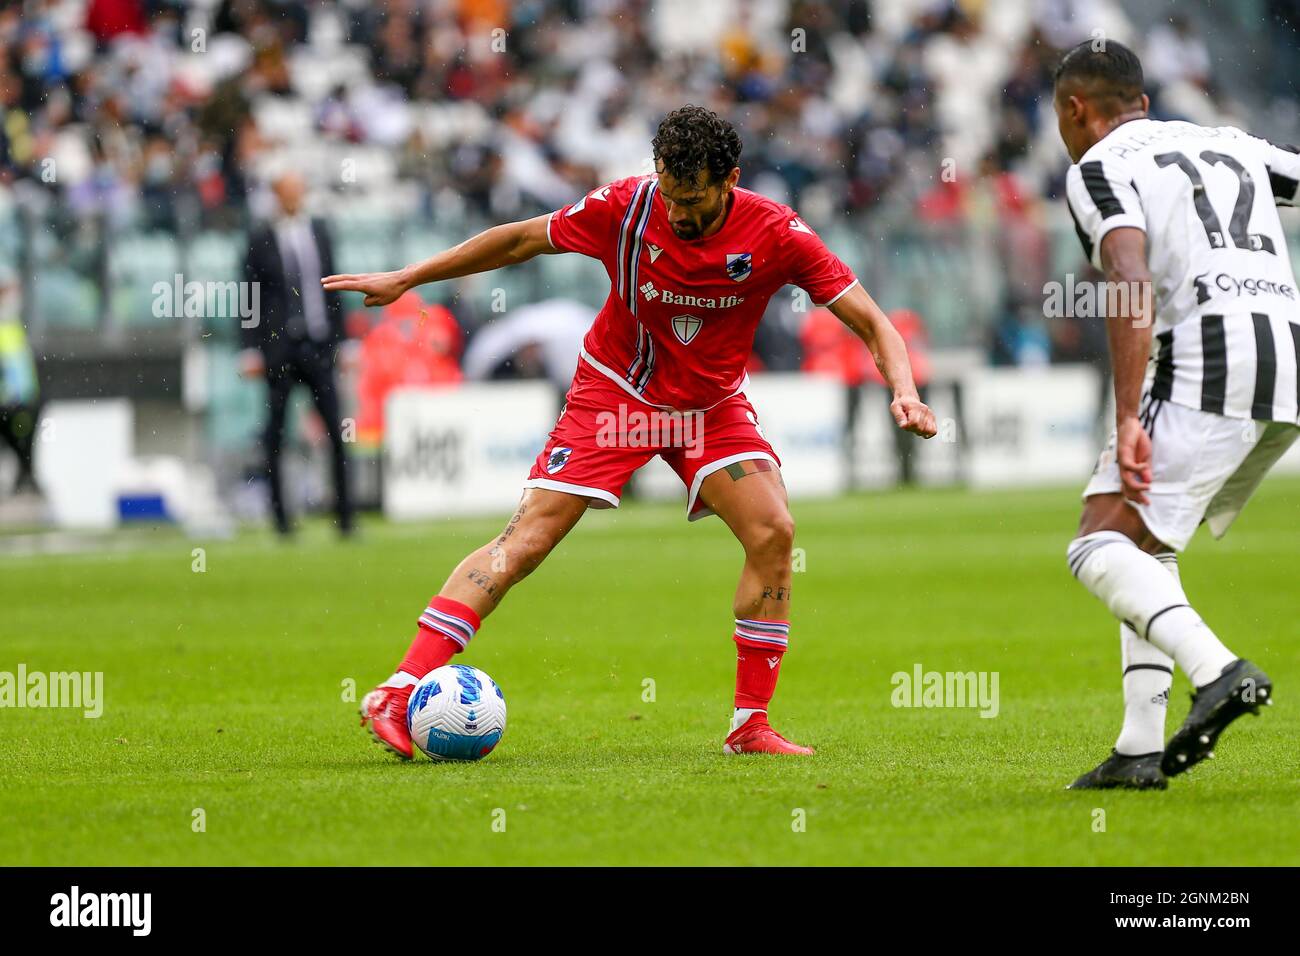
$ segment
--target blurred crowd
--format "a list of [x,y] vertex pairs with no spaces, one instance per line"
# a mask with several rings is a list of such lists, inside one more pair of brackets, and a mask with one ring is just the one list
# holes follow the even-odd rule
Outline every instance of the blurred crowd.
[[[74,214],[147,228],[240,227],[265,211],[267,170],[278,164],[301,169],[337,210],[355,202],[438,218],[451,211],[498,222],[556,208],[600,182],[647,169],[649,139],[661,114],[686,101],[704,104],[731,118],[742,131],[744,184],[796,206],[814,224],[859,211],[881,223],[994,224],[1002,262],[1018,265],[992,355],[1016,362],[1052,347],[1034,328],[1020,330],[1020,299],[1034,303],[1051,266],[1043,225],[1045,202],[1059,193],[1067,158],[1056,140],[1050,101],[1051,70],[1060,50],[1097,33],[1135,43],[1146,59],[1157,114],[1211,122],[1236,118],[1194,21],[1177,13],[1139,32],[1116,0],[503,0],[192,0],[23,0],[0,11],[0,184],[56,195]],[[1299,0],[1266,0],[1269,16],[1293,37]],[[1294,82],[1262,61],[1283,54],[1261,51],[1260,76],[1274,76],[1274,95],[1294,94]]]
[[[64,191],[75,206],[169,223],[183,198],[207,213],[248,210],[259,160],[310,143],[276,141],[277,130],[260,128],[259,106],[272,99],[310,111],[309,137],[323,148],[342,143],[380,146],[395,159],[394,177],[417,184],[427,204],[445,191],[497,218],[560,206],[593,184],[643,168],[653,125],[665,111],[688,100],[703,103],[734,119],[744,132],[746,180],[757,188],[820,212],[923,201],[949,158],[958,173],[1015,170],[1033,193],[1051,192],[1061,161],[1032,162],[1029,149],[1050,122],[1050,72],[1060,50],[1100,30],[1122,37],[1133,29],[1112,0],[1024,0],[1020,3],[766,0],[522,0],[422,0],[283,2],[277,0],[26,0],[0,12],[0,110],[0,176],[27,177]],[[1208,49],[1188,18],[1176,15],[1143,38],[1150,79],[1177,113],[1210,116],[1220,107]]]

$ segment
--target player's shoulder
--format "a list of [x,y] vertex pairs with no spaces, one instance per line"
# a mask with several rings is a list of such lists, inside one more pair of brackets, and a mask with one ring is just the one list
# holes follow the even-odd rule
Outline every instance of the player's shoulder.
[[1249,144],[1257,142],[1256,137],[1234,126],[1206,126],[1184,120],[1156,120],[1148,117],[1128,122],[1117,127],[1091,147],[1081,158],[1076,168],[1090,165],[1100,165],[1107,168],[1124,167],[1137,163],[1139,159],[1160,151],[1177,150],[1180,143],[1210,141]]
[[1257,138],[1241,128],[1229,125],[1207,126],[1184,120],[1155,121],[1150,121],[1154,129],[1158,130],[1162,138],[1173,139],[1185,139],[1248,143],[1255,142]]
[[787,224],[789,220],[797,218],[797,213],[789,206],[772,198],[743,187],[736,187],[734,191],[739,211],[743,211],[746,217],[765,225]]
[[589,207],[596,208],[597,204],[603,204],[611,209],[623,209],[637,193],[642,184],[654,179],[654,176],[639,175],[621,178],[604,184],[588,192],[572,205],[569,211],[570,216]]
[[643,184],[656,184],[657,176],[652,173],[630,176],[615,180],[599,188],[596,192],[607,191],[608,195],[623,198],[629,198],[637,192]]
[[742,214],[748,228],[776,238],[780,242],[805,236],[815,236],[814,232],[792,207],[772,198],[742,187],[736,187],[735,192],[737,207],[736,211]]

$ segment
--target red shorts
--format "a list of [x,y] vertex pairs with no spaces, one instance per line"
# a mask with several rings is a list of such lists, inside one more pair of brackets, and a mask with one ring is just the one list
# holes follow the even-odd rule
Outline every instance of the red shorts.
[[529,474],[525,488],[543,488],[589,497],[593,507],[618,507],[622,490],[632,473],[659,454],[688,488],[688,518],[694,520],[714,513],[697,500],[700,487],[705,477],[734,463],[747,460],[767,460],[778,468],[781,463],[760,430],[755,411],[743,394],[737,394],[702,412],[671,412],[637,400],[586,362],[581,359],[558,420]]

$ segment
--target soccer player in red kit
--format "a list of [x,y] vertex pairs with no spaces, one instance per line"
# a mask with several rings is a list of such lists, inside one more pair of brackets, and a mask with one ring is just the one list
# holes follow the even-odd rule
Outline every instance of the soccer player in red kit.
[[326,290],[364,292],[366,306],[386,305],[414,286],[492,270],[545,254],[576,252],[602,260],[611,280],[610,294],[583,343],[580,362],[555,428],[530,471],[519,507],[500,535],[463,559],[420,617],[417,634],[393,676],[363,699],[362,718],[379,741],[404,758],[413,754],[405,716],[411,689],[423,676],[463,650],[508,590],[536,568],[590,507],[616,507],[630,474],[658,454],[674,469],[687,488],[690,519],[717,513],[737,536],[746,558],[733,602],[738,659],[733,718],[724,753],[812,754],[812,750],[786,740],[768,724],[767,713],[789,638],[793,527],[777,455],[763,435],[746,393],[746,366],[757,326],[771,296],[789,283],[800,287],[865,340],[893,394],[891,410],[899,427],[930,438],[935,432],[934,416],[917,396],[903,340],[848,268],[789,207],[738,187],[741,140],[731,125],[703,107],[686,106],[667,115],[652,142],[657,173],[609,183],[550,215],[491,228],[447,251],[394,272],[326,277]]

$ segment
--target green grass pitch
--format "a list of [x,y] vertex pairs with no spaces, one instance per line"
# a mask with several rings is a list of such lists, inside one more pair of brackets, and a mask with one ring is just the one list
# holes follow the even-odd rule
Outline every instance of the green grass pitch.
[[[0,558],[0,671],[103,671],[105,712],[98,720],[64,709],[0,709],[0,864],[1066,864],[1300,864],[1300,622],[1296,584],[1300,481],[1272,479],[1222,543],[1200,532],[1182,562],[1187,592],[1229,645],[1267,668],[1278,687],[1277,706],[1228,730],[1213,760],[1156,793],[1068,794],[1061,788],[1108,753],[1120,719],[1118,626],[1069,576],[1063,554],[1079,511],[1074,489],[988,494],[955,491],[892,492],[794,504],[806,569],[795,575],[792,644],[772,712],[777,728],[820,749],[813,759],[722,756],[734,668],[730,607],[740,550],[719,520],[687,525],[680,506],[644,505],[592,514],[486,624],[464,659],[493,674],[507,695],[509,724],[499,749],[479,765],[403,764],[379,750],[359,728],[347,681],[361,693],[391,672],[427,599],[461,555],[496,532],[506,518],[400,526],[367,524],[360,542],[337,543],[323,524],[309,525],[291,547],[257,531],[206,546],[206,572],[193,572],[190,540],[136,534],[140,547],[92,554]],[[970,709],[902,709],[891,706],[892,673],[924,670],[999,672],[1000,711],[989,720]],[[1175,681],[1168,732],[1187,712],[1186,680]]]

